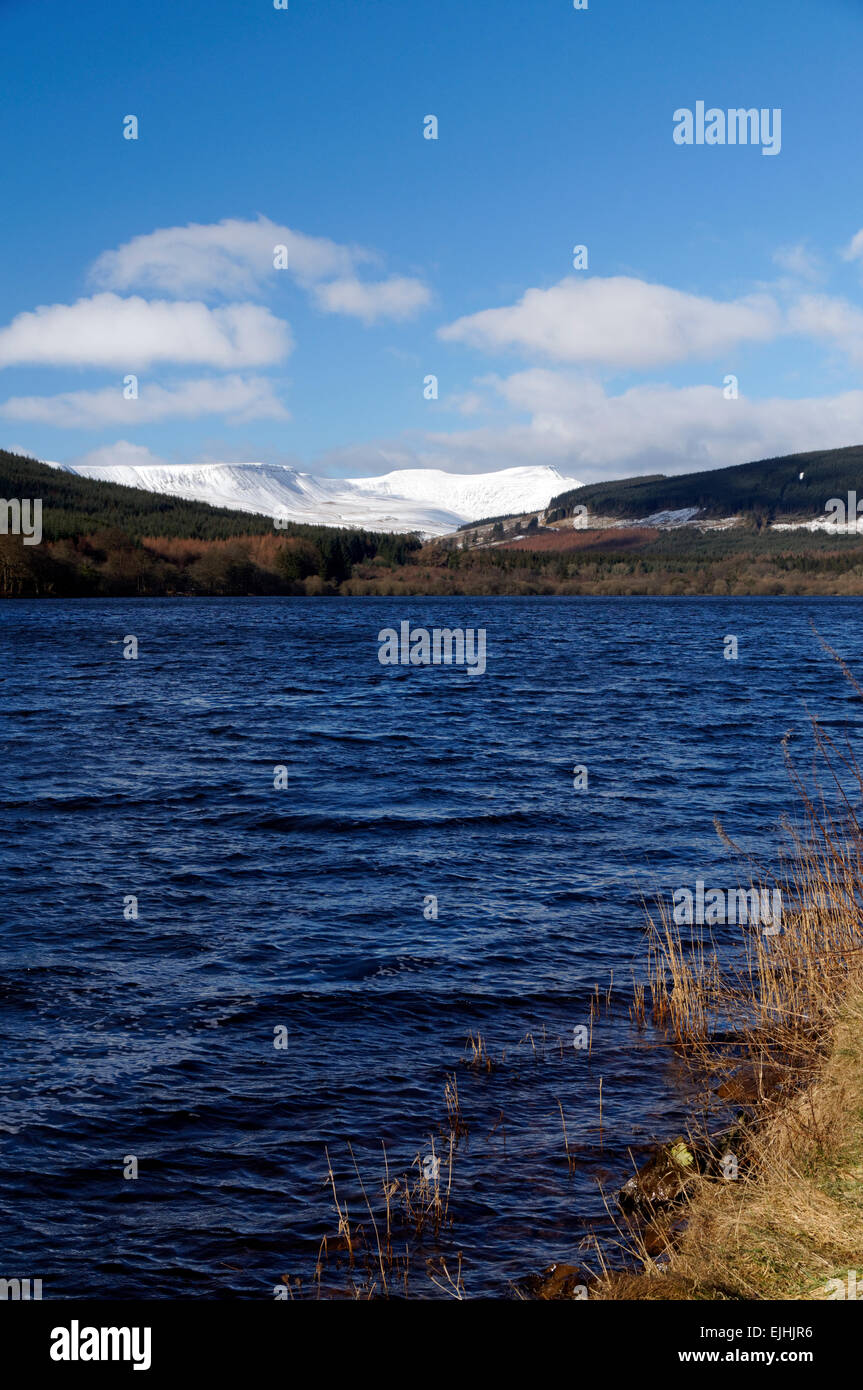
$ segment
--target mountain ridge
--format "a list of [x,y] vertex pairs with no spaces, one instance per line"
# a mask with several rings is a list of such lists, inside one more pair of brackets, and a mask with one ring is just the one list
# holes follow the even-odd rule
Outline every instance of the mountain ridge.
[[549,465],[530,465],[477,474],[459,474],[438,470],[397,470],[377,477],[336,479],[303,472],[289,465],[260,463],[146,464],[105,463],[99,465],[51,463],[52,467],[77,476],[134,487],[142,490],[271,517],[282,523],[291,522],[391,532],[417,532],[428,537],[448,534],[464,523],[491,512],[523,512],[545,508],[565,477]]

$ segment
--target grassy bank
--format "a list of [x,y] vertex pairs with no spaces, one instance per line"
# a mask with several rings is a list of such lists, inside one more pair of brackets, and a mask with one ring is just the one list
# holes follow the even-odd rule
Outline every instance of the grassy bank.
[[[712,927],[689,925],[662,903],[650,923],[651,965],[643,1002],[701,1089],[704,1104],[688,1135],[672,1143],[628,1184],[633,1202],[619,1222],[621,1243],[642,1267],[606,1271],[590,1292],[599,1299],[758,1299],[857,1298],[856,1280],[863,1296],[863,834],[860,817],[863,780],[849,737],[835,738],[813,721],[814,761],[804,778],[788,757],[789,771],[800,797],[801,815],[784,825],[785,839],[772,872],[745,859],[753,894],[781,893],[781,925],[747,917],[738,942],[715,944]],[[857,699],[863,698],[862,688],[839,661]]]
[[642,1272],[609,1274],[591,1288],[590,1297],[606,1300],[773,1300],[847,1297],[849,1271],[855,1271],[863,1295],[863,989],[855,987],[832,1031],[829,1050],[816,1077],[790,1100],[762,1116],[749,1142],[747,1169],[735,1182],[699,1176],[688,1195],[685,1230],[678,1240],[651,1256],[641,1245]]

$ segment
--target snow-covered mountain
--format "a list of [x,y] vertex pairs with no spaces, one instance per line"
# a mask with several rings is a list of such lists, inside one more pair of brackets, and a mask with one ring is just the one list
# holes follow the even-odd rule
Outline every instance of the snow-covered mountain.
[[427,536],[446,534],[464,523],[493,516],[538,510],[546,506],[553,496],[578,483],[549,466],[516,467],[483,474],[454,474],[439,470],[403,470],[372,478],[336,479],[302,473],[289,466],[258,463],[214,463],[191,465],[144,465],[103,462],[99,464],[54,464],[68,472],[215,505],[272,516],[279,520],[343,526],[357,526],[376,531],[418,531]]

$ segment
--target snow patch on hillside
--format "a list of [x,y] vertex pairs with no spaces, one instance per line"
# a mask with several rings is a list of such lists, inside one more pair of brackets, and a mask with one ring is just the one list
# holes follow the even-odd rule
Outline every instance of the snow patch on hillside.
[[580,485],[551,466],[516,467],[483,474],[454,474],[439,470],[399,470],[378,477],[345,479],[320,477],[285,465],[258,463],[213,463],[189,465],[133,464],[102,462],[96,464],[54,465],[81,476],[120,483],[149,491],[270,516],[279,520],[347,527],[356,526],[375,531],[417,531],[426,536],[443,535],[465,523],[489,517],[544,509],[556,493]]

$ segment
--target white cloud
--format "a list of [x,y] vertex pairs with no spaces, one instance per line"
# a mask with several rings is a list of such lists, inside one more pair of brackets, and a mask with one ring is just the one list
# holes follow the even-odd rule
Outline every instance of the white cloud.
[[417,280],[405,277],[394,277],[381,282],[361,282],[353,276],[315,286],[314,296],[318,306],[327,312],[344,314],[359,318],[368,324],[383,318],[401,320],[411,317],[430,302],[431,296],[427,287]]
[[487,401],[481,392],[476,390],[469,390],[464,392],[451,394],[446,401],[449,408],[465,416],[472,416],[484,413],[487,409]]
[[804,243],[797,243],[780,247],[774,252],[773,259],[776,264],[790,275],[797,278],[813,281],[819,279],[822,273],[821,262],[817,255],[810,251]]
[[223,369],[270,364],[284,358],[293,347],[289,326],[262,306],[240,303],[213,310],[200,302],[147,301],[139,297],[122,298],[112,293],[102,293],[69,305],[55,304],[19,314],[8,326],[0,330],[0,367],[22,364],[110,367],[132,371],[155,362],[200,363]]
[[72,461],[77,466],[86,467],[91,466],[98,471],[108,465],[120,470],[127,466],[138,467],[169,467],[169,463],[143,446],[137,445],[124,440],[118,440],[113,444],[100,447]]
[[863,391],[831,397],[792,400],[777,398],[754,400],[745,396],[727,400],[721,387],[711,385],[677,388],[656,384],[636,386],[616,396],[608,395],[600,384],[553,371],[536,369],[513,375],[497,384],[500,394],[511,408],[531,414],[527,431],[535,447],[568,462],[574,472],[588,476],[664,471],[684,471],[721,466],[784,453],[853,443],[863,436]]
[[138,399],[126,399],[121,384],[92,391],[77,391],[48,396],[12,397],[0,405],[0,416],[9,419],[44,423],[55,427],[78,428],[98,428],[112,424],[142,425],[168,419],[222,415],[238,422],[267,418],[288,419],[290,415],[275,395],[272,384],[267,379],[232,375],[217,379],[187,380],[170,389],[145,381],[139,384]]
[[179,295],[217,293],[227,296],[253,293],[268,281],[284,272],[273,269],[274,247],[286,244],[289,252],[289,272],[306,282],[351,273],[359,263],[377,260],[373,253],[297,232],[261,216],[254,221],[227,218],[217,224],[197,224],[161,229],[137,237],[98,258],[91,270],[92,281],[101,287],[118,290],[135,288]]
[[710,385],[679,388],[656,384],[636,386],[618,395],[609,395],[600,384],[572,373],[537,368],[487,381],[509,412],[528,415],[528,421],[383,441],[332,453],[319,462],[332,471],[384,471],[383,464],[398,468],[431,467],[469,473],[530,463],[555,465],[563,473],[587,481],[657,472],[678,473],[724,466],[793,452],[855,444],[863,437],[863,390],[830,397],[799,399],[726,399],[721,387]]
[[715,358],[743,341],[767,341],[781,330],[781,317],[775,302],[764,294],[724,303],[629,277],[579,279],[571,276],[550,289],[529,289],[517,304],[465,316],[438,331],[443,340],[461,341],[489,351],[516,348],[562,362],[602,364],[619,368],[655,367],[693,358]]
[[[253,295],[275,287],[280,276],[289,275],[307,290],[313,290],[318,303],[329,312],[342,313],[372,322],[382,318],[403,319],[413,315],[430,301],[430,293],[420,280],[399,276],[379,282],[358,280],[356,272],[360,266],[380,263],[375,252],[307,235],[261,216],[254,221],[228,218],[217,224],[196,224],[162,229],[137,237],[99,257],[90,271],[93,283],[105,289],[154,291],[176,295],[220,296]],[[283,245],[288,251],[288,270],[274,269],[274,249]]]
[[834,296],[813,294],[801,297],[788,311],[788,323],[792,331],[806,336],[831,342],[858,365],[863,365],[863,312],[846,300]]
[[845,260],[853,260],[863,258],[863,229],[860,229],[852,238],[842,253]]

